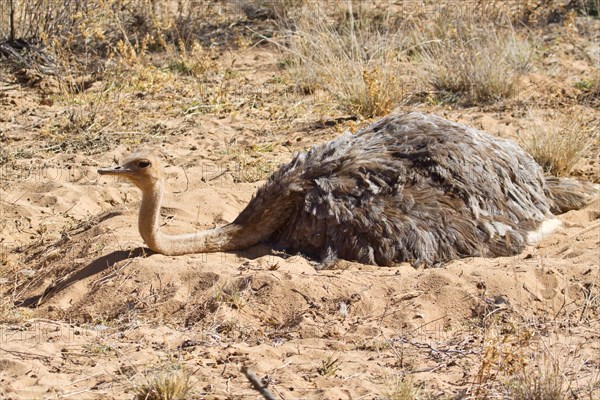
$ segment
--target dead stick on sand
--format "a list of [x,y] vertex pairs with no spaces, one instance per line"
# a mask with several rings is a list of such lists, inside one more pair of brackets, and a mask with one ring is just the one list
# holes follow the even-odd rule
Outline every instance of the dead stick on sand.
[[254,389],[258,391],[266,400],[276,400],[276,398],[271,394],[267,388],[262,385],[260,381],[257,377],[247,366],[243,366],[242,371],[247,378],[251,383]]

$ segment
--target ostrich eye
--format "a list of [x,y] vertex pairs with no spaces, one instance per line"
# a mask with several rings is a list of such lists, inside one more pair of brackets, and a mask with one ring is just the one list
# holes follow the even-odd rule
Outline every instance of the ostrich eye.
[[143,160],[138,163],[138,167],[142,168],[146,168],[150,166],[151,165],[150,161],[146,160]]

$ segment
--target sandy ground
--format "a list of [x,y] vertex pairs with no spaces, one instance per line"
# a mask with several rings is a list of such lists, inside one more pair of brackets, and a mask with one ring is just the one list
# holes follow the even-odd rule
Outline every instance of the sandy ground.
[[[190,376],[191,398],[212,399],[261,398],[241,372],[242,365],[251,369],[278,399],[392,399],[402,380],[418,388],[420,398],[483,398],[488,393],[500,393],[522,370],[533,375],[556,367],[577,398],[600,399],[600,202],[559,216],[564,227],[516,257],[458,260],[438,269],[416,269],[406,264],[386,269],[342,261],[329,270],[316,270],[311,262],[299,256],[278,254],[264,245],[236,253],[203,254],[174,257],[148,253],[137,231],[138,190],[125,182],[96,176],[98,166],[110,166],[139,143],[127,143],[128,134],[108,127],[109,146],[100,152],[52,151],[52,138],[42,128],[59,120],[68,107],[59,101],[48,102],[44,87],[16,84],[6,72],[0,86],[0,132],[5,148],[20,156],[2,166],[0,185],[2,323],[0,327],[0,397],[7,399],[49,398],[131,399],[136,388],[158,372],[182,367]],[[265,172],[292,158],[292,153],[334,137],[352,124],[338,126],[329,118],[293,99],[278,80],[277,51],[264,45],[235,55],[239,97],[261,103],[264,107],[239,106],[234,112],[190,113],[189,99],[179,89],[128,97],[119,112],[134,121],[130,130],[143,133],[167,157],[168,188],[163,210],[165,230],[178,233],[213,227],[233,220],[265,178]],[[506,109],[478,108],[452,110],[434,106],[416,107],[514,139],[527,121],[514,104]],[[596,182],[600,179],[598,149],[591,149],[573,173]],[[530,74],[531,85],[540,85],[540,78]],[[574,62],[557,56],[562,63]]]

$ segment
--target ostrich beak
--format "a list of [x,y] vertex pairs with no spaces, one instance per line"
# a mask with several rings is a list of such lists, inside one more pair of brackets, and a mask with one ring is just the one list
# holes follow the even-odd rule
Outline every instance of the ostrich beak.
[[131,172],[130,170],[121,166],[116,166],[118,167],[108,168],[102,168],[97,170],[98,174],[101,175],[115,175],[119,176],[120,175],[124,175]]

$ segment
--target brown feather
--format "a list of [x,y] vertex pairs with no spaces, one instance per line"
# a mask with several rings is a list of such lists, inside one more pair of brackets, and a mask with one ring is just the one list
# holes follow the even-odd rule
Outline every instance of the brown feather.
[[[340,258],[371,264],[386,265],[404,261],[437,265],[457,258],[475,256],[505,256],[519,253],[526,244],[528,232],[536,229],[549,215],[553,205],[541,167],[515,143],[430,115],[409,113],[386,117],[354,135],[348,134],[298,155],[288,164],[281,167],[257,193],[235,223],[254,226],[259,224],[274,230],[269,239],[280,248],[325,261]],[[258,211],[268,204],[268,212]]]

